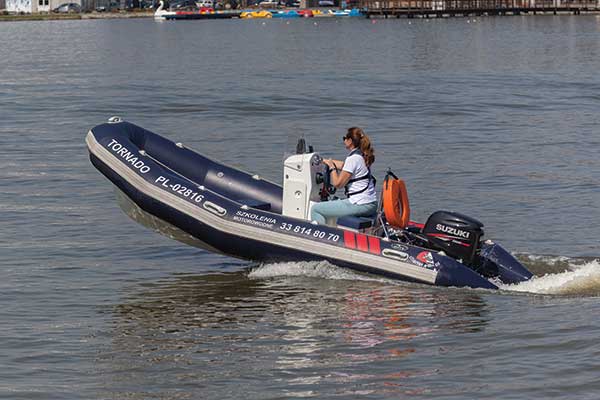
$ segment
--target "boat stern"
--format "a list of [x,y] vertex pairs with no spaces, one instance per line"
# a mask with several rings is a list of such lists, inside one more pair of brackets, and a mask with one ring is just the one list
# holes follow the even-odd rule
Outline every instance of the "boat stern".
[[439,286],[454,287],[466,287],[488,289],[498,289],[498,287],[485,278],[469,268],[446,256],[435,255],[436,261],[439,261],[439,265],[435,282],[435,285]]

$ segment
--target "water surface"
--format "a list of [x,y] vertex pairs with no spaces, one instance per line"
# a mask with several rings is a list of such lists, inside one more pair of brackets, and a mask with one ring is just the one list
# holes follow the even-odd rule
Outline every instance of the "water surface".
[[[599,325],[595,318],[600,291],[599,206],[600,17],[592,16],[540,16],[425,20],[384,20],[206,21],[163,23],[147,20],[59,21],[0,24],[0,211],[0,320],[0,397],[9,399],[290,398],[543,398],[594,399],[599,389]],[[388,165],[407,182],[414,220],[422,220],[439,208],[459,211],[484,221],[486,234],[515,252],[538,275],[533,281],[496,292],[426,287],[356,274],[322,263],[256,265],[200,251],[159,235],[129,220],[118,207],[111,184],[90,165],[84,142],[85,132],[115,114],[220,160],[279,182],[287,138],[303,132],[318,151],[337,158],[344,154],[339,138],[350,125],[363,126],[376,144],[375,175],[382,176]]]

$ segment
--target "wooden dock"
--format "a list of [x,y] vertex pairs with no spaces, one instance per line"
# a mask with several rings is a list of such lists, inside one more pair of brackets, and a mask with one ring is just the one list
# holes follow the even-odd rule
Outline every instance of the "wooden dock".
[[584,13],[600,12],[600,0],[569,1],[565,0],[388,0],[384,1],[366,0],[359,0],[358,6],[364,9],[368,18],[375,17],[388,18],[392,17],[397,18],[403,17],[410,18],[420,17],[425,18],[436,17],[440,18],[445,17],[468,16],[536,14],[553,13],[551,14],[567,13],[576,15]]

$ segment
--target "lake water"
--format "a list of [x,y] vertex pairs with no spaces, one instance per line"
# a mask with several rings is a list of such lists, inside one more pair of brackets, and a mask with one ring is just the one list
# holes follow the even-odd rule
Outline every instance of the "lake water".
[[[600,242],[600,72],[600,15],[405,20],[242,20],[163,23],[148,20],[67,21],[0,23],[0,399],[288,399],[292,398],[597,399],[600,395]],[[118,207],[112,185],[89,164],[84,138],[88,130],[114,114],[223,161],[280,182],[286,139],[302,132],[321,153],[338,158],[345,154],[339,138],[348,126],[363,126],[376,144],[375,174],[381,177],[388,166],[406,180],[414,219],[422,221],[436,209],[452,209],[483,220],[487,235],[517,254],[537,275],[533,281],[494,292],[421,286],[357,274],[323,263],[257,265],[212,254],[170,240],[129,220]]]

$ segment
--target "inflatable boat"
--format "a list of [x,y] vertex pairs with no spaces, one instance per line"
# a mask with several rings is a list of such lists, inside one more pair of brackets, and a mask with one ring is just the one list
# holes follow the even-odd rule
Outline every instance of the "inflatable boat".
[[496,289],[498,283],[516,283],[530,279],[532,275],[520,262],[498,244],[483,238],[483,224],[475,219],[449,211],[435,211],[423,225],[410,221],[410,208],[404,182],[389,172],[383,182],[380,211],[371,218],[345,217],[321,225],[309,220],[310,209],[315,203],[330,200],[335,190],[329,182],[328,168],[319,154],[301,138],[283,163],[283,186],[210,159],[180,143],[175,142],[114,116],[109,122],[93,127],[85,137],[92,164],[115,185],[128,201],[141,213],[167,227],[171,237],[186,237],[184,241],[210,251],[244,259],[262,262],[325,260],[337,266],[407,281],[432,285]]

